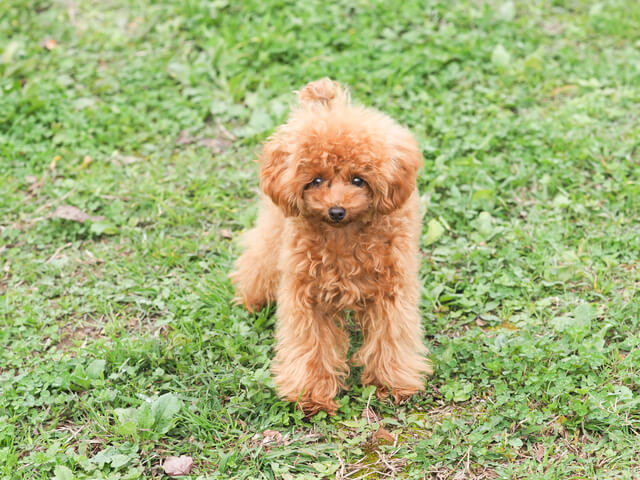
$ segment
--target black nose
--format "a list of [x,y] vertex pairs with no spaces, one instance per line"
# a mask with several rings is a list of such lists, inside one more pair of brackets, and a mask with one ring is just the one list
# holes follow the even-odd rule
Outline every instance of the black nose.
[[332,220],[337,222],[343,220],[346,214],[346,212],[344,208],[340,207],[331,207],[328,212],[329,216]]

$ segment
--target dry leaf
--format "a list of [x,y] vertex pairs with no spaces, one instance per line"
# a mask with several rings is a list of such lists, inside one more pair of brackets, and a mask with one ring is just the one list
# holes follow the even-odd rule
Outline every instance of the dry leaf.
[[476,318],[475,323],[480,327],[486,326],[487,324],[488,323],[480,318]]
[[564,30],[564,26],[562,23],[556,22],[548,22],[550,23],[543,24],[542,28],[544,32],[552,36],[558,35],[562,33]]
[[102,220],[106,217],[102,216],[91,216],[87,214],[78,208],[70,205],[59,205],[53,213],[51,217],[64,219],[82,223],[88,220],[97,221]]
[[39,181],[38,182],[37,177],[33,176],[24,177],[29,184],[27,188],[27,192],[31,194],[33,194],[36,192],[44,185],[45,178],[43,175]]
[[262,436],[263,436],[261,443],[264,445],[272,443],[274,443],[278,444],[282,442],[282,435],[280,432],[273,430],[266,430],[262,432]]
[[381,427],[377,431],[373,433],[372,438],[373,441],[379,443],[384,442],[388,442],[392,445],[395,441],[395,437],[387,430]]
[[132,156],[121,156],[118,158],[121,163],[127,165],[127,164],[131,164],[139,161],[140,160],[138,157]]
[[177,138],[175,142],[178,145],[184,145],[192,143],[195,141],[195,138],[191,136],[189,132],[187,130],[184,130],[180,131]]
[[54,156],[49,166],[50,170],[55,170],[57,163],[57,161],[61,159],[62,158],[58,155]]
[[226,150],[231,146],[232,142],[227,139],[222,139],[206,138],[199,141],[198,144],[205,147],[211,149],[213,153],[220,153]]
[[179,134],[175,141],[175,145],[189,145],[197,142],[198,145],[206,147],[212,150],[213,153],[220,153],[228,149],[232,144],[232,140],[228,138],[222,138],[219,136],[215,138],[201,138],[199,139],[193,136],[186,130],[179,131]]
[[55,39],[51,38],[48,38],[42,42],[42,46],[48,50],[50,51],[54,49],[58,44],[58,43]]
[[369,424],[374,423],[380,422],[381,420],[381,416],[377,414],[374,410],[367,406],[367,407],[364,408],[362,412],[361,417],[366,419]]
[[567,84],[555,88],[550,91],[549,96],[555,96],[561,94],[566,94],[570,95],[579,88],[575,85],[571,84]]
[[76,207],[68,205],[62,205],[57,207],[52,216],[56,218],[60,218],[73,221],[80,222],[82,223],[90,218],[86,213]]
[[543,460],[545,453],[545,449],[543,444],[539,443],[535,448],[534,446],[534,454],[537,461],[540,462]]
[[226,229],[222,229],[220,232],[222,238],[227,239],[231,239],[233,238],[233,234],[230,230]]
[[266,430],[261,433],[256,433],[251,439],[251,444],[254,446],[262,446],[266,448],[277,445],[287,445],[292,442],[288,440],[288,435],[283,436],[280,432],[273,430]]
[[129,22],[127,26],[131,30],[135,29],[143,20],[141,17],[137,17],[134,21]]
[[83,260],[82,261],[81,263],[85,265],[98,264],[105,263],[104,259],[95,257],[95,255],[88,250],[85,250],[85,251],[87,258]]
[[85,155],[83,159],[83,164],[82,162],[81,168],[85,168],[92,162],[92,158],[90,156],[86,155]]
[[111,161],[118,166],[131,164],[137,162],[141,160],[140,158],[135,156],[129,155],[121,155],[118,151],[114,151],[111,156]]
[[182,455],[179,457],[171,456],[166,458],[162,466],[165,473],[170,476],[180,476],[189,474],[192,468],[193,464],[193,459],[189,456]]

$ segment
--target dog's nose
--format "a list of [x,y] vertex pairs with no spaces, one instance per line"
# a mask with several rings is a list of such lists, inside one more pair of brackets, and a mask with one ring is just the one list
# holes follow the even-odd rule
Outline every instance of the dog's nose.
[[344,218],[346,214],[346,210],[342,207],[330,207],[328,213],[329,213],[329,217],[334,221],[338,222],[344,219]]

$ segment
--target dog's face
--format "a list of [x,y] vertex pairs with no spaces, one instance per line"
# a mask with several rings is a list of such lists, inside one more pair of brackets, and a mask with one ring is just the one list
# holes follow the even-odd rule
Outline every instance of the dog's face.
[[[337,227],[369,219],[376,213],[388,214],[402,205],[415,189],[417,171],[423,160],[412,134],[385,115],[365,108],[350,105],[346,96],[339,95],[340,102],[317,104],[303,104],[265,145],[261,158],[261,188],[287,216],[301,216]],[[309,86],[301,92],[300,97],[307,90]]]
[[334,154],[325,151],[317,161],[301,162],[298,173],[306,183],[302,193],[302,214],[330,224],[336,226],[341,226],[360,219],[369,213],[373,205],[373,192],[365,179],[366,173],[359,171],[359,163],[340,158]]

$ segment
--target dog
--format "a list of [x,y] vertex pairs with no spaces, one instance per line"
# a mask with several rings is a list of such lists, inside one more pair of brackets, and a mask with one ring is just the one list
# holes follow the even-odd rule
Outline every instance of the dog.
[[416,179],[423,160],[417,142],[409,131],[382,113],[351,103],[349,92],[331,79],[326,78],[310,83],[298,92],[299,104],[266,143],[260,156],[261,207],[255,227],[243,236],[244,252],[237,260],[230,277],[236,292],[236,300],[253,313],[270,303],[276,303],[276,353],[272,369],[279,396],[296,403],[308,416],[323,410],[332,416],[338,407],[335,398],[349,374],[347,355],[349,339],[344,327],[344,314],[348,310],[363,332],[363,344],[353,359],[356,365],[363,366],[362,384],[376,386],[377,395],[383,399],[391,392],[397,404],[424,389],[424,375],[432,372],[423,338],[419,308],[420,286],[418,278],[421,219]]

